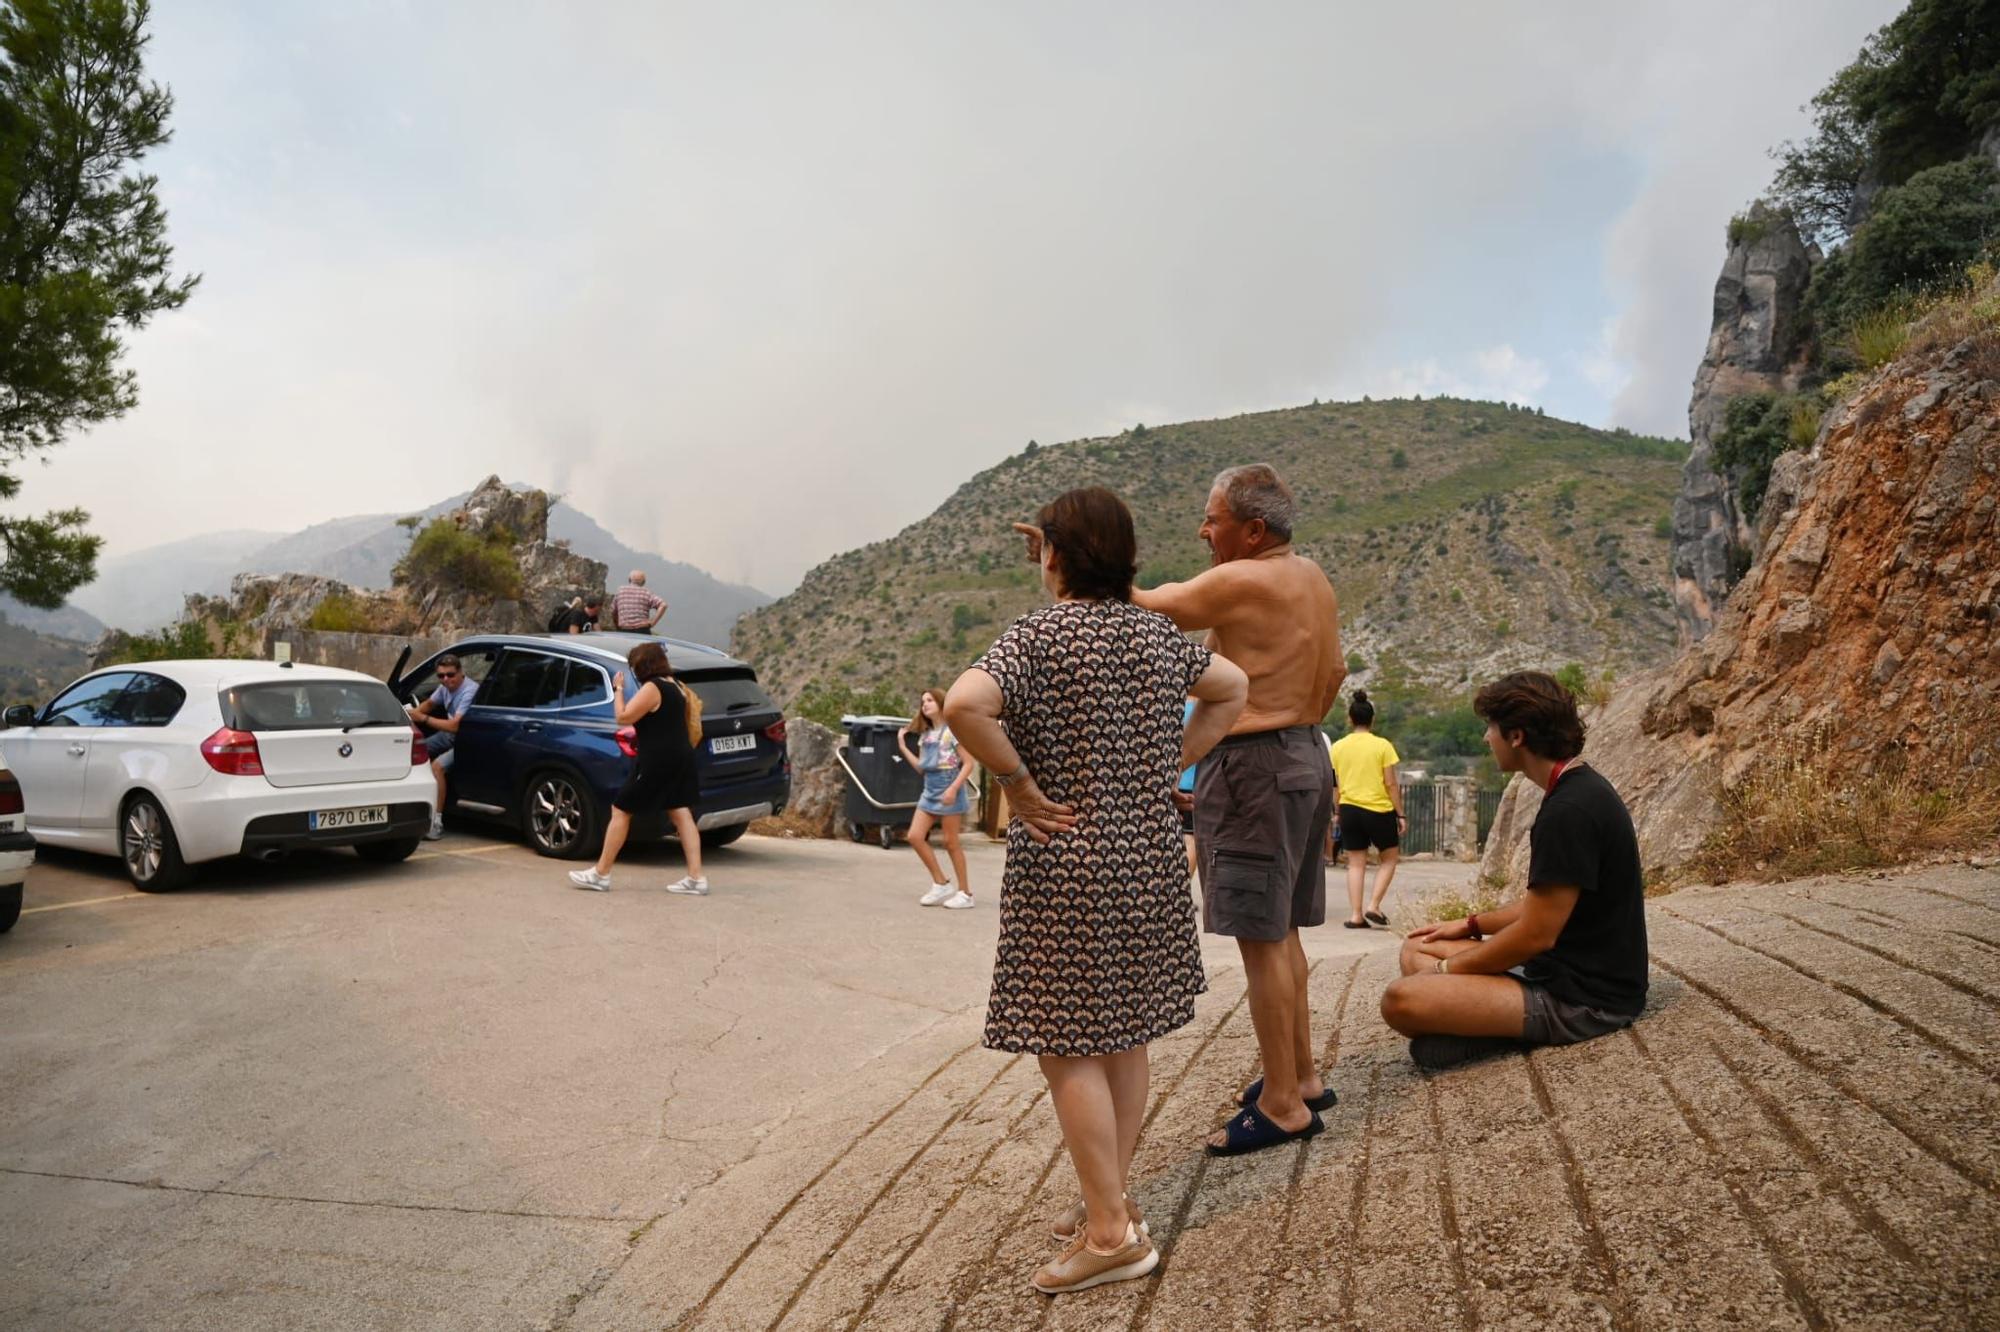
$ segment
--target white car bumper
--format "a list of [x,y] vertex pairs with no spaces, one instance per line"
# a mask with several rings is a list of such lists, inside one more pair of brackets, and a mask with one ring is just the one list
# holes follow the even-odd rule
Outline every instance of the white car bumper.
[[[35,857],[35,850],[30,849],[0,849],[0,888],[14,887],[23,884]],[[1,847],[13,837],[0,838]]]
[[[190,864],[241,854],[269,853],[311,846],[343,846],[366,840],[420,835],[427,829],[436,798],[436,784],[427,767],[413,767],[408,775],[394,780],[276,788],[262,778],[214,774],[192,788],[166,793],[166,805],[184,860]],[[390,822],[319,832],[307,826],[313,812],[385,806]]]

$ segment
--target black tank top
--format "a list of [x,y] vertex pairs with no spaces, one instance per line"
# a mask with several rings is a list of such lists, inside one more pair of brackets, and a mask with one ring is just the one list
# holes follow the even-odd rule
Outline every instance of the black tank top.
[[635,722],[637,767],[646,770],[677,766],[691,756],[692,750],[687,731],[685,695],[675,681],[666,677],[657,677],[650,681],[661,695],[661,705]]

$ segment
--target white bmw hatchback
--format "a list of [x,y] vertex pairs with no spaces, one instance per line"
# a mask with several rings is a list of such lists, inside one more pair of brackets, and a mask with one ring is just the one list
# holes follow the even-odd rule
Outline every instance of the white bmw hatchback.
[[351,846],[366,860],[403,860],[416,849],[429,824],[436,793],[422,739],[384,683],[361,674],[334,668],[240,660],[183,660],[110,668],[84,676],[39,710],[27,705],[7,709],[0,751],[22,787],[28,830],[40,845],[119,855],[134,885],[149,892],[184,884],[193,864],[239,854],[274,859],[302,847]]

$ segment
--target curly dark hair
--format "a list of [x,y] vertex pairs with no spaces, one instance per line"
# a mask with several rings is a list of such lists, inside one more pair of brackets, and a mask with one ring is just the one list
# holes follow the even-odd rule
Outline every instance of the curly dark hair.
[[1477,714],[1506,733],[1521,731],[1524,747],[1541,758],[1561,762],[1576,757],[1583,749],[1585,730],[1571,692],[1546,672],[1517,672],[1493,681],[1478,691],[1472,704]]

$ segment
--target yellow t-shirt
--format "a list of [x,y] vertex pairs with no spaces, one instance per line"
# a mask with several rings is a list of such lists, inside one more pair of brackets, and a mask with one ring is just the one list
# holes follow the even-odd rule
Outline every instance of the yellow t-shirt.
[[1395,808],[1388,791],[1384,769],[1399,762],[1397,753],[1390,741],[1368,732],[1354,731],[1332,744],[1331,759],[1338,785],[1338,802],[1377,812],[1390,812]]

